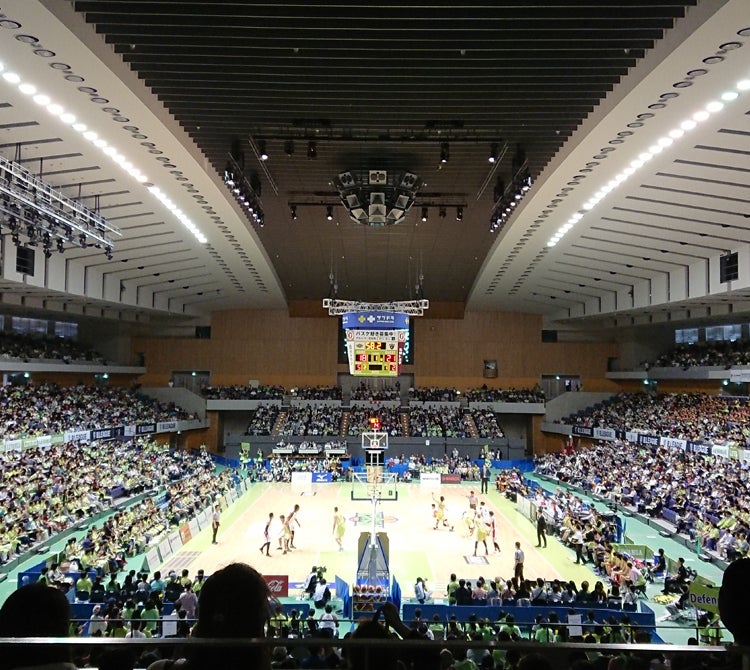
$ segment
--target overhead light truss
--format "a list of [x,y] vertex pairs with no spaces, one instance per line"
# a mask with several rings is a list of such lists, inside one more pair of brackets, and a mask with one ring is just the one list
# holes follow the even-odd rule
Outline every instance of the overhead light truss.
[[0,209],[4,220],[2,225],[10,230],[14,242],[19,243],[22,235],[32,247],[41,242],[47,251],[51,251],[53,243],[58,251],[63,252],[66,244],[81,248],[94,247],[101,248],[110,259],[114,246],[114,237],[122,237],[122,232],[98,213],[88,208],[79,201],[67,197],[17,163],[0,156]]
[[422,316],[429,307],[429,300],[425,299],[405,301],[396,301],[377,303],[327,298],[323,300],[323,307],[328,310],[330,316],[342,315],[348,313],[361,311],[382,312],[391,312],[402,313],[412,316]]

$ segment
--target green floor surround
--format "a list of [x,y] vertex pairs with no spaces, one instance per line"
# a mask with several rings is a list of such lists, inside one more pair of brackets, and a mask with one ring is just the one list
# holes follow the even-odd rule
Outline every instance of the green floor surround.
[[[624,517],[626,524],[626,534],[634,543],[648,546],[655,551],[660,548],[664,549],[666,555],[674,559],[681,557],[685,558],[686,565],[697,571],[699,575],[720,585],[724,571],[716,565],[700,560],[695,552],[690,552],[686,546],[676,540],[660,536],[657,529],[633,517]],[[682,623],[658,620],[668,615],[664,606],[653,602],[651,598],[655,595],[660,594],[664,584],[658,582],[647,586],[648,604],[656,613],[658,634],[665,642],[673,644],[686,644],[688,639],[695,635],[695,625],[691,623]],[[602,511],[608,509],[606,505],[585,495],[575,494]],[[553,490],[553,485],[549,482],[531,475],[526,475],[547,490]],[[724,630],[724,641],[732,640],[731,634]],[[589,575],[594,573],[586,568]]]
[[[626,533],[636,543],[648,545],[655,550],[662,546],[670,557],[685,557],[687,564],[695,569],[703,576],[717,583],[721,582],[722,572],[717,566],[703,562],[694,554],[688,553],[685,546],[673,540],[659,536],[657,530],[632,517],[628,517]],[[575,565],[573,552],[551,536],[546,549],[541,550],[544,557],[559,574],[578,583],[586,579],[592,584],[600,578],[587,565]],[[488,497],[501,515],[513,525],[518,539],[532,546],[536,544],[536,534],[534,526],[516,510],[515,504],[496,491],[491,490]],[[425,567],[430,564],[428,555],[417,547],[399,549],[399,563],[403,571],[410,576],[426,573]],[[252,487],[229,509],[222,513],[222,526],[228,527],[271,486],[263,484]],[[684,645],[695,630],[694,625],[666,622],[658,624],[658,633],[665,642]],[[325,565],[331,578],[337,574],[348,574],[351,568],[351,558],[332,549],[320,553],[320,564]],[[41,561],[43,557],[39,556],[25,563],[8,575],[7,579],[0,584],[0,602],[4,600],[16,587],[18,573]],[[399,501],[382,504],[381,509],[387,514],[391,511],[397,513],[399,505],[410,505],[410,487],[418,487],[417,483],[400,485]],[[190,551],[202,551],[210,546],[210,533],[203,532],[184,546]],[[430,579],[435,599],[442,596],[448,576],[423,574]],[[341,501],[348,499],[351,484],[343,483],[339,485]],[[128,569],[140,569],[143,558],[139,556],[129,560]],[[666,612],[663,607],[649,601],[649,605],[656,612],[657,620]],[[409,582],[400,584],[407,601],[411,593],[411,576]],[[660,593],[661,584],[648,586],[648,596]],[[51,554],[63,548],[63,540],[50,545]],[[500,538],[504,551],[508,552],[511,545],[508,538]],[[552,484],[530,476],[546,489],[552,490]],[[601,511],[607,508],[602,503],[587,499]],[[492,579],[496,568],[489,564],[487,578]],[[467,488],[476,488],[476,483],[461,485]],[[544,575],[528,575],[528,579]],[[725,640],[732,639],[727,632]]]

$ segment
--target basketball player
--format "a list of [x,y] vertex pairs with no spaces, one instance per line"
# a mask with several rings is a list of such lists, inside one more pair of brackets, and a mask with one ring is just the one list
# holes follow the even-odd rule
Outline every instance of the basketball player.
[[283,549],[283,554],[286,554],[288,551],[289,535],[289,528],[286,519],[285,515],[280,515],[279,520],[281,524],[281,527],[278,538],[279,542],[279,546],[276,550]]
[[462,516],[467,528],[467,537],[471,537],[474,533],[475,527],[476,512],[470,510],[465,510]]
[[494,550],[497,554],[501,552],[499,545],[496,538],[496,522],[494,516],[494,511],[490,510],[489,512],[490,524],[490,533],[493,544]]
[[334,507],[333,528],[333,532],[340,551],[344,551],[343,544],[343,539],[346,529],[346,523],[344,515],[339,512],[338,507]]
[[259,548],[262,555],[265,547],[265,552],[266,556],[270,556],[269,550],[270,548],[270,529],[274,516],[273,512],[270,512],[268,519],[265,525],[264,532],[264,544]]
[[294,540],[295,533],[294,528],[295,523],[297,527],[301,527],[298,519],[297,514],[300,508],[299,504],[295,504],[293,509],[287,516],[287,522],[289,529],[289,545],[288,549],[295,549]]
[[[454,530],[453,526],[449,522],[446,517],[446,505],[445,501],[444,496],[440,496],[439,500],[436,500],[437,506],[435,517],[436,521],[434,529],[437,529],[440,524],[445,527],[449,527],[450,531]],[[435,500],[434,495],[433,496],[433,500]]]
[[472,489],[468,496],[469,508],[475,512],[476,512],[478,503],[478,499],[474,491]]
[[474,556],[477,556],[477,550],[480,542],[484,545],[485,551],[485,555],[488,555],[488,549],[486,540],[489,532],[489,527],[480,516],[477,520],[476,529],[476,538],[474,548]]

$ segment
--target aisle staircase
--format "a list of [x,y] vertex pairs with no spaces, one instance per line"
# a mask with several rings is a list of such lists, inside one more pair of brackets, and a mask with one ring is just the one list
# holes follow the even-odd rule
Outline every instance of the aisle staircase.
[[275,421],[270,433],[271,436],[278,436],[281,430],[285,424],[287,420],[288,413],[286,409],[281,409],[278,414]]
[[479,438],[478,430],[476,424],[472,415],[469,411],[465,411],[463,415],[464,422],[472,438]]

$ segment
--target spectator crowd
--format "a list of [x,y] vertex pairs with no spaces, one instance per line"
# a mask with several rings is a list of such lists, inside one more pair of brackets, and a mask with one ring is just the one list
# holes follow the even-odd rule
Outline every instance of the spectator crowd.
[[694,441],[715,442],[733,441],[743,446],[750,440],[750,398],[709,395],[702,393],[654,394],[642,392],[638,393],[621,393],[610,399],[560,420],[561,424],[614,429]]
[[71,338],[67,338],[16,333],[11,331],[0,331],[0,357],[6,360],[17,359],[25,362],[43,360],[61,361],[67,364],[74,362],[86,362],[106,364],[106,360],[97,352]]
[[668,520],[675,532],[685,534],[695,541],[700,540],[701,546],[717,553],[727,561],[747,556],[750,545],[750,498],[747,487],[745,466],[738,460],[696,453],[687,453],[675,448],[638,446],[622,441],[598,443],[590,448],[578,449],[566,454],[550,454],[536,459],[536,471],[574,485],[652,517]]
[[673,349],[661,355],[650,364],[646,363],[644,367],[679,367],[685,369],[693,367],[705,367],[716,366],[727,367],[750,365],[750,340],[735,340],[733,341],[722,341],[700,342],[678,345]]
[[133,390],[114,386],[88,386],[82,385],[66,387],[51,383],[0,386],[0,438],[9,439],[106,427],[175,420],[187,420],[193,417],[173,404],[159,402]]
[[230,470],[214,475],[213,460],[203,452],[172,451],[145,439],[134,442],[94,442],[89,444],[71,443],[0,453],[0,562],[6,562],[76,524],[107,510],[115,503],[147,490],[165,490],[164,499],[158,504],[151,496],[134,506],[117,512],[98,530],[93,528],[81,544],[69,540],[66,551],[71,559],[73,549],[81,564],[110,571],[115,563],[144,550],[159,535],[207,506],[214,496],[227,491],[232,482]]

